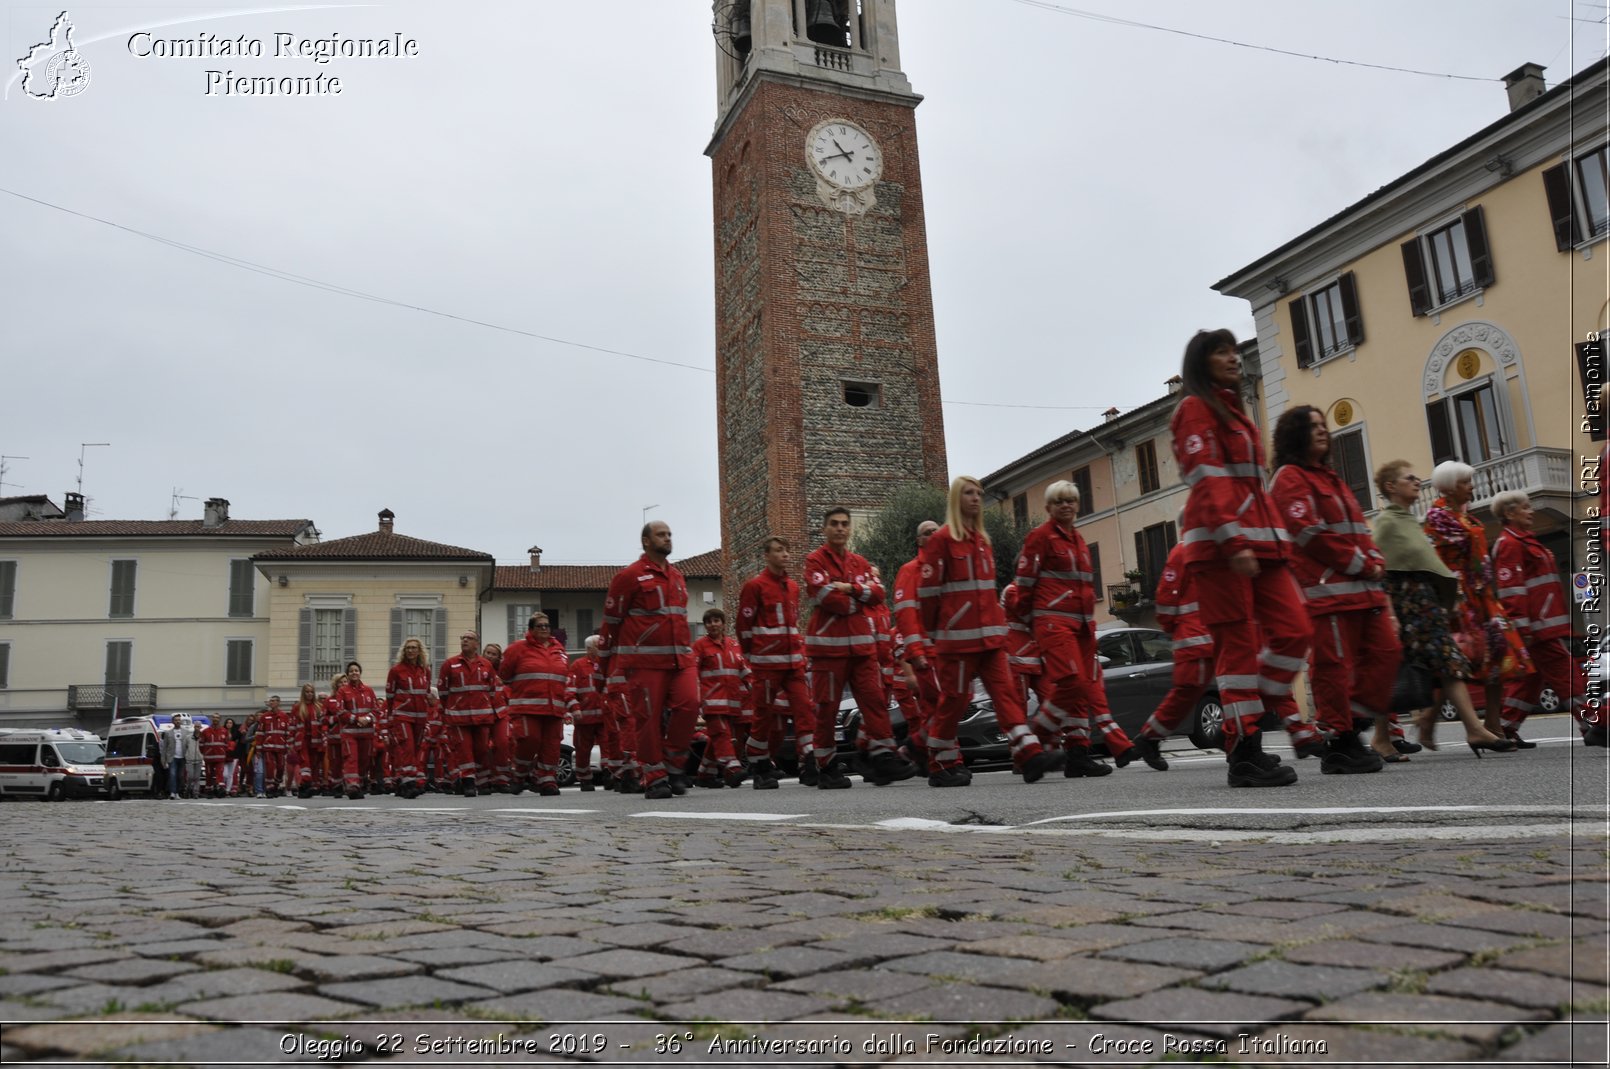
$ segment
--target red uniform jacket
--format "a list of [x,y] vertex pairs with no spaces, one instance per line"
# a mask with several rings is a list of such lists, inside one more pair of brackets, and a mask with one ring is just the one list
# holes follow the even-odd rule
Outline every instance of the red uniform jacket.
[[602,720],[604,696],[600,682],[594,679],[599,664],[589,655],[585,654],[570,663],[568,673],[567,706],[574,724],[597,723]]
[[290,740],[293,747],[299,747],[305,753],[322,749],[325,745],[324,720],[320,706],[316,702],[304,704],[299,700],[290,710],[291,734]]
[[567,710],[570,679],[569,662],[563,647],[556,639],[550,638],[540,644],[528,637],[511,644],[504,652],[498,669],[508,688],[508,706],[511,715],[530,716],[563,716]]
[[1031,588],[1023,588],[1014,583],[1006,587],[1001,596],[1002,609],[1008,623],[1007,650],[1009,663],[1014,672],[1028,676],[1039,676],[1043,669],[1043,656],[1030,624],[1025,622],[1029,613],[1023,606],[1032,599]]
[[646,555],[619,571],[612,581],[606,597],[603,626],[600,631],[599,655],[609,661],[612,670],[684,668],[693,664],[692,639],[687,619],[687,588],[681,572],[672,564],[659,565]]
[[1083,634],[1093,629],[1095,596],[1093,581],[1093,562],[1087,545],[1078,532],[1064,530],[1053,521],[1048,520],[1026,536],[1018,562],[1014,585],[1026,594],[1026,602],[1019,602],[1018,607],[1037,634],[1060,630]]
[[1571,637],[1570,602],[1559,576],[1556,557],[1530,532],[1505,525],[1494,545],[1492,555],[1498,594],[1509,617],[1528,642]]
[[[885,595],[881,582],[873,576],[870,563],[860,555],[847,551],[841,554],[824,545],[808,555],[804,561],[805,593],[814,605],[805,636],[805,651],[812,658],[840,658],[877,655],[876,625],[868,608],[883,604]],[[847,582],[855,588],[850,592],[831,589],[830,583]]]
[[1179,405],[1171,421],[1174,454],[1183,480],[1191,487],[1184,510],[1182,543],[1186,545],[1186,564],[1223,563],[1241,550],[1252,549],[1260,559],[1289,559],[1289,534],[1263,484],[1264,455],[1259,428],[1245,413],[1235,391],[1220,389],[1218,394],[1230,412],[1230,423],[1223,422],[1202,399],[1188,395]]
[[417,723],[426,720],[429,710],[429,697],[431,682],[429,669],[423,665],[412,665],[399,663],[390,668],[387,679],[387,706],[391,716],[404,718]]
[[1213,653],[1212,636],[1200,618],[1200,607],[1196,596],[1195,581],[1185,564],[1185,544],[1177,543],[1169,553],[1155,594],[1156,604],[1155,612],[1160,628],[1172,638],[1173,659],[1177,662],[1211,657]]
[[213,723],[198,734],[203,761],[212,762],[227,760],[231,739],[228,729],[220,723]]
[[1361,575],[1371,564],[1384,564],[1384,557],[1377,548],[1353,492],[1331,468],[1285,464],[1275,472],[1271,493],[1296,546],[1292,554],[1294,571],[1311,615],[1384,607],[1389,603],[1381,582],[1362,579]]
[[444,723],[457,726],[489,725],[494,722],[495,692],[501,684],[489,660],[478,655],[468,659],[457,653],[445,660],[438,674],[438,691],[443,707]]
[[338,691],[328,696],[323,701],[323,723],[327,740],[338,736],[341,729],[342,707]]
[[340,717],[342,735],[361,736],[375,736],[379,723],[379,707],[374,691],[366,685],[348,682],[337,693],[336,698],[339,702],[341,711]]
[[784,672],[804,668],[804,646],[798,626],[799,589],[795,581],[786,575],[778,576],[767,570],[745,583],[740,595],[738,636],[741,648],[755,672]]
[[259,713],[258,749],[266,751],[286,751],[288,744],[288,731],[290,727],[290,720],[286,711],[282,708],[278,710],[264,709]]
[[702,712],[706,715],[737,716],[741,714],[744,692],[748,689],[749,666],[745,663],[738,640],[725,636],[719,644],[706,635],[696,640],[693,647],[699,675]]
[[895,627],[900,637],[901,651],[907,661],[927,657],[929,652],[922,628],[921,614],[918,592],[920,584],[920,561],[914,558],[900,567],[895,580],[893,612]]
[[961,542],[952,538],[947,524],[929,538],[919,556],[922,584],[919,590],[923,629],[939,656],[952,655],[1005,648],[1007,631],[1006,620],[996,591],[993,549],[979,531]]

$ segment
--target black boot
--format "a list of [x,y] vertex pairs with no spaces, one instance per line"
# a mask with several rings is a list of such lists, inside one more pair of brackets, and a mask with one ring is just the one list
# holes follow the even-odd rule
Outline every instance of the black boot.
[[1293,784],[1298,780],[1295,769],[1289,766],[1269,764],[1262,748],[1261,734],[1256,732],[1241,738],[1228,756],[1228,784],[1233,787],[1275,787]]
[[890,782],[897,782],[912,778],[917,774],[918,768],[914,763],[893,752],[883,752],[872,758],[873,767]]
[[754,790],[774,790],[779,788],[779,784],[775,769],[770,759],[761,759],[752,766],[753,781],[752,785]]
[[970,777],[963,774],[963,770],[958,767],[942,768],[939,772],[931,773],[928,778],[928,786],[941,788],[950,787],[964,787],[969,786],[971,781]]
[[839,762],[836,758],[826,767],[820,770],[816,787],[821,790],[833,790],[850,789],[852,785],[851,781],[844,773]]
[[1106,776],[1113,772],[1112,767],[1091,757],[1087,746],[1069,746],[1066,752],[1066,760],[1062,767],[1064,777],[1069,778],[1088,777],[1092,778]]
[[1321,759],[1321,774],[1358,774],[1379,772],[1384,768],[1385,762],[1381,755],[1364,746],[1355,730],[1338,734],[1327,743],[1327,751]]
[[1135,754],[1151,768],[1158,771],[1168,771],[1169,766],[1166,760],[1162,755],[1160,749],[1160,740],[1142,735],[1137,738],[1135,745]]

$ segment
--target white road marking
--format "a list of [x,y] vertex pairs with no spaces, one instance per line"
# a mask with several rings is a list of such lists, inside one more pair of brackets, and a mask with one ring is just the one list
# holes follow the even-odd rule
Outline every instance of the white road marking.
[[497,809],[481,810],[481,812],[514,814],[519,815],[538,815],[561,816],[589,814],[600,812],[595,809],[546,809],[542,810],[525,808],[499,808]]
[[1255,808],[1247,807],[1169,808],[1122,811],[1099,811],[1046,818],[1029,822],[1022,827],[1069,821],[1094,820],[1125,817],[1250,815],[1335,815],[1403,813],[1453,813],[1466,812],[1562,814],[1561,806],[1530,806],[1446,805],[1442,806],[1395,806]]
[[652,817],[677,819],[773,822],[803,819],[810,814],[789,814],[746,812],[703,812],[681,811],[644,811],[631,814],[636,817]]

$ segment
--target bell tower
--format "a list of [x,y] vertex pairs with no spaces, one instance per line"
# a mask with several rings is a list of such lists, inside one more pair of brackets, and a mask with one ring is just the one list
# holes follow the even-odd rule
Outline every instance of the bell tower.
[[817,542],[824,509],[843,504],[861,521],[880,510],[894,488],[909,481],[945,486],[947,473],[915,118],[920,100],[901,71],[895,0],[714,0],[718,120],[706,153],[713,161],[717,394],[725,581],[730,594],[763,566],[759,544],[771,532],[790,539],[796,565]]

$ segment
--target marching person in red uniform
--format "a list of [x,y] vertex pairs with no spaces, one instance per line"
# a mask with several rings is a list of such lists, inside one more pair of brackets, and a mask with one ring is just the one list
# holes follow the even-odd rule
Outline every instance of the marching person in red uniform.
[[1489,508],[1504,526],[1491,551],[1498,595],[1506,612],[1523,638],[1536,670],[1522,679],[1505,681],[1502,713],[1486,709],[1486,728],[1513,741],[1519,749],[1534,748],[1536,744],[1522,739],[1518,731],[1528,715],[1537,710],[1543,686],[1549,686],[1561,702],[1562,710],[1572,713],[1588,745],[1606,746],[1606,733],[1601,714],[1595,708],[1591,717],[1585,700],[1590,690],[1581,664],[1571,654],[1568,644],[1571,634],[1571,601],[1560,578],[1556,557],[1533,534],[1534,508],[1523,491],[1504,491],[1494,497]]
[[425,775],[425,790],[430,791],[441,791],[450,780],[447,771],[450,765],[456,766],[456,743],[450,743],[442,707],[436,692],[432,687],[428,699],[428,711],[424,729],[424,739],[420,763],[421,772]]
[[615,575],[606,597],[604,623],[600,632],[599,653],[612,668],[623,668],[629,693],[626,700],[635,720],[637,755],[646,799],[657,800],[686,793],[687,785],[684,769],[698,712],[698,682],[687,615],[687,586],[681,573],[669,560],[673,544],[671,528],[662,521],[650,521],[642,530],[643,555]]
[[232,740],[228,729],[221,719],[215,717],[209,725],[197,734],[204,766],[204,782],[208,790],[216,797],[222,797],[225,792],[223,777],[223,771]]
[[[563,646],[551,635],[550,620],[544,612],[531,615],[525,637],[510,645],[499,663],[499,673],[508,689],[509,721],[517,788],[529,785],[542,796],[559,795],[558,778],[564,722],[569,702],[570,666]],[[578,745],[577,768],[580,761]]]
[[[784,739],[783,716],[792,716],[802,773],[814,760],[814,719],[806,679],[803,641],[798,626],[799,588],[788,572],[792,549],[786,539],[770,535],[762,545],[766,569],[745,583],[740,593],[738,640],[751,668],[754,714],[746,749],[756,790],[775,789],[780,785],[772,758],[773,740]],[[780,706],[785,697],[788,713],[784,714]]]
[[617,762],[614,771],[615,781],[613,789],[622,794],[644,793],[640,768],[637,758],[637,740],[636,719],[629,698],[625,668],[606,665],[600,658],[599,668],[595,672],[595,686],[601,688],[604,695],[605,723],[610,725],[616,739]]
[[281,699],[277,694],[269,698],[268,707],[259,714],[258,748],[263,760],[265,790],[269,797],[279,797],[284,786],[288,745],[289,716],[281,706]]
[[347,681],[346,673],[341,673],[331,679],[331,691],[321,697],[322,717],[325,740],[325,761],[323,771],[323,791],[328,796],[339,796],[344,760],[341,740],[342,728],[342,708],[339,696]]
[[[916,556],[899,568],[895,580],[893,612],[895,627],[900,639],[899,653],[908,669],[909,679],[914,680],[916,717],[910,713],[904,700],[900,704],[908,726],[908,747],[913,759],[927,764],[927,727],[937,710],[940,699],[939,687],[923,630],[918,591],[920,584],[920,562]],[[940,525],[934,520],[923,520],[916,529],[916,547],[919,553]]]
[[1045,491],[1046,522],[1027,534],[1020,554],[1014,583],[1030,595],[1018,607],[1026,614],[1043,662],[1040,685],[1044,692],[1034,729],[1044,742],[1054,731],[1066,736],[1065,777],[1099,777],[1111,773],[1111,767],[1092,758],[1090,751],[1092,721],[1100,722],[1106,744],[1122,767],[1132,758],[1133,743],[1112,720],[1105,693],[1104,677],[1097,656],[1094,620],[1093,562],[1087,545],[1075,526],[1081,491],[1070,480],[1051,483]]
[[397,794],[404,798],[413,798],[423,793],[425,782],[422,758],[425,731],[430,710],[431,670],[426,660],[422,640],[408,637],[403,643],[397,661],[388,672],[386,687],[394,768],[397,779]]
[[344,782],[347,798],[357,800],[365,797],[366,781],[374,766],[374,747],[379,715],[379,704],[373,690],[362,682],[362,668],[358,662],[347,664],[346,681],[336,695],[341,711],[341,737]]
[[[848,509],[834,506],[824,514],[823,531],[825,542],[804,559],[805,594],[812,604],[811,618],[805,630],[805,649],[809,662],[808,676],[814,702],[814,761],[820,789],[841,789],[851,785],[837,762],[835,728],[842,695],[847,685],[861,713],[861,736],[866,742],[866,755],[857,750],[858,771],[879,786],[916,775],[916,767],[896,753],[879,659],[875,610],[885,601],[885,590],[865,558],[849,550],[852,521]],[[806,763],[801,764],[801,783],[808,782]]]
[[1260,429],[1245,412],[1239,390],[1243,371],[1234,335],[1224,330],[1198,332],[1188,344],[1182,361],[1183,398],[1171,419],[1173,449],[1181,477],[1190,487],[1183,518],[1186,567],[1193,573],[1201,616],[1214,641],[1217,684],[1223,702],[1229,786],[1283,786],[1296,782],[1296,770],[1263,751],[1259,722],[1266,712],[1275,714],[1286,727],[1300,757],[1325,752],[1325,743],[1310,726],[1303,724],[1291,692],[1296,673],[1303,669],[1313,630],[1290,566],[1289,534],[1264,486],[1264,455]]
[[1320,771],[1325,774],[1379,773],[1387,760],[1402,760],[1394,748],[1389,756],[1370,749],[1359,737],[1376,719],[1389,717],[1391,696],[1403,652],[1384,586],[1384,557],[1376,547],[1354,493],[1329,465],[1330,441],[1323,411],[1303,404],[1281,414],[1273,434],[1276,468],[1270,491],[1294,544],[1292,566],[1315,633],[1309,677],[1318,723],[1329,736]]
[[599,749],[601,771],[610,769],[608,748],[604,741],[605,714],[603,689],[595,682],[597,635],[586,638],[584,655],[569,663],[566,697],[568,714],[573,725],[573,760],[579,788],[586,793],[596,789],[592,752],[596,743]]
[[[491,737],[491,773],[489,779],[490,788],[496,793],[509,793],[514,775],[514,738],[510,703],[511,693],[501,667],[504,650],[498,643],[487,643],[481,653],[491,664],[501,682],[494,692],[494,719]],[[521,794],[527,784],[523,775],[515,784],[512,793]]]
[[946,525],[935,532],[919,554],[921,583],[919,592],[923,629],[935,652],[942,699],[939,713],[929,727],[929,785],[936,787],[968,786],[971,778],[965,774],[955,732],[971,700],[974,678],[981,680],[994,705],[999,728],[1007,735],[1016,768],[1027,784],[1040,780],[1046,772],[1063,767],[1064,753],[1044,750],[1026,723],[1026,706],[1012,677],[1006,650],[1008,629],[996,590],[993,547],[983,526],[983,487],[976,478],[959,475],[949,487]]
[[311,683],[304,683],[301,689],[298,700],[290,712],[291,729],[289,739],[291,759],[290,776],[301,798],[311,797],[315,790],[321,789],[325,743],[324,739],[322,707]]
[[702,717],[706,726],[707,742],[694,783],[703,787],[740,786],[744,775],[743,768],[734,751],[732,723],[741,715],[745,694],[750,688],[750,670],[736,639],[726,634],[726,614],[719,608],[711,608],[702,616],[706,633],[692,644],[700,683]]
[[1212,637],[1201,622],[1194,581],[1185,563],[1185,543],[1180,542],[1170,550],[1155,593],[1155,611],[1159,627],[1170,637],[1173,666],[1170,690],[1142,727],[1135,742],[1139,756],[1151,767],[1159,771],[1168,771],[1168,765],[1160,750],[1160,742],[1176,731],[1214,683]]
[[492,733],[496,718],[495,705],[496,693],[501,684],[490,662],[479,654],[479,635],[471,629],[461,634],[461,652],[445,660],[438,673],[438,693],[442,700],[444,721],[447,726],[449,744],[456,744],[447,764],[465,797],[476,797],[481,786],[489,785],[492,766]]

